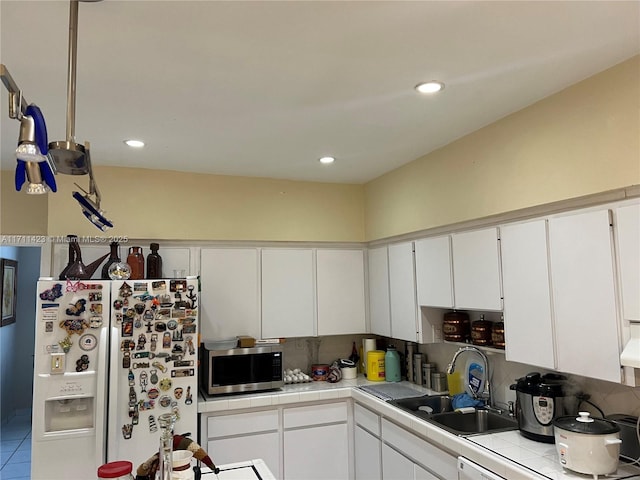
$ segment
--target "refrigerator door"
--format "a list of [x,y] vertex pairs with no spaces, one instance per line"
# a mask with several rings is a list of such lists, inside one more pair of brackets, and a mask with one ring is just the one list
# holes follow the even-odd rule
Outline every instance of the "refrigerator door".
[[197,386],[199,282],[196,277],[186,279],[130,280],[112,282],[111,323],[111,340],[107,461],[127,460],[132,462],[135,469],[159,450],[160,432],[158,418],[161,414],[174,412],[177,416],[174,434],[187,435],[197,442]]
[[77,478],[95,478],[97,469],[106,459],[106,386],[108,363],[108,335],[110,292],[110,282],[89,280],[76,281],[39,281],[37,285],[36,330],[35,340],[31,479],[51,480]]

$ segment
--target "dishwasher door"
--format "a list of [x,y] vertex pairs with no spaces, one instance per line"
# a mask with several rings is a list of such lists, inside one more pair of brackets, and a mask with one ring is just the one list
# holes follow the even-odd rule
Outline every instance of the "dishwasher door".
[[475,463],[461,456],[458,459],[458,480],[507,480],[503,477],[498,475]]

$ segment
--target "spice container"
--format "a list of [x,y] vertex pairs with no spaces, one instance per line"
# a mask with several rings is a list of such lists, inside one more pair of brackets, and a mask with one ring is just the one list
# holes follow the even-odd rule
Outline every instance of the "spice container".
[[439,372],[434,372],[431,376],[431,389],[439,393],[447,391],[447,378],[445,373]]

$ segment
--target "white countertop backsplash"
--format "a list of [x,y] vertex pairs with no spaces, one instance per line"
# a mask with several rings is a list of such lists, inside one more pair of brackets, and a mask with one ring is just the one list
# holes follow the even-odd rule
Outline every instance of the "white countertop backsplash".
[[[382,385],[386,382],[372,382],[360,375],[354,380],[342,380],[336,383],[320,382],[313,382],[285,385],[281,390],[206,398],[200,395],[198,406],[198,413],[229,411],[240,409],[264,407],[353,397],[377,410],[383,415],[397,422],[455,454],[474,457],[470,459],[478,462],[478,455],[489,458],[489,469],[508,479],[513,478],[510,474],[509,464],[512,462],[538,475],[540,479],[561,480],[585,480],[592,479],[592,475],[584,475],[564,469],[558,461],[555,445],[538,442],[525,438],[516,430],[512,431],[461,437],[452,434],[432,424],[399,409],[374,396],[355,388],[362,385]],[[617,478],[640,479],[640,468],[622,463],[617,472],[609,476],[599,476],[603,479]],[[416,395],[434,394],[438,393],[409,382],[403,381],[400,385],[416,389]]]

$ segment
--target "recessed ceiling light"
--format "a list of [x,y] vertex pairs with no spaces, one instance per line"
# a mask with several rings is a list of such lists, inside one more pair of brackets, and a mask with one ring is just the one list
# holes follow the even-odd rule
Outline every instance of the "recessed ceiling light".
[[330,156],[324,156],[326,157],[321,157],[319,160],[320,163],[326,164],[330,164],[334,162],[335,160],[335,158]]
[[431,93],[435,93],[441,91],[444,87],[444,83],[436,81],[432,81],[428,82],[421,83],[415,86],[415,88],[418,92],[427,94]]
[[135,140],[131,139],[132,140],[125,140],[124,143],[129,146],[132,147],[136,148],[140,148],[145,146],[145,144],[143,141],[139,140]]

